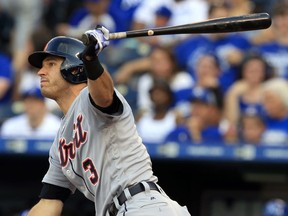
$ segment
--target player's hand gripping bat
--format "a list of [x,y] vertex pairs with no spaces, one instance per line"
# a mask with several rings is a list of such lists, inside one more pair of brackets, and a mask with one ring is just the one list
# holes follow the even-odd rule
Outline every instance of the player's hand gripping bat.
[[[237,16],[227,17],[211,19],[204,21],[181,25],[163,27],[147,29],[126,31],[127,32],[121,32],[109,33],[109,40],[128,38],[140,37],[149,36],[163,35],[176,34],[193,34],[200,33],[198,34],[211,33],[223,33],[244,31],[257,30],[269,28],[271,24],[271,16],[267,13],[256,13],[252,14]],[[82,35],[82,41],[86,46],[92,42],[86,33]]]

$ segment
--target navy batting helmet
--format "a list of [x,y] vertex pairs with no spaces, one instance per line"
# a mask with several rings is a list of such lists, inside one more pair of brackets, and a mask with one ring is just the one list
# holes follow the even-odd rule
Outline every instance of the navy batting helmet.
[[87,82],[87,78],[84,69],[83,62],[77,56],[84,50],[85,46],[80,40],[64,36],[57,36],[50,40],[47,44],[43,51],[37,51],[31,54],[28,58],[29,63],[33,66],[37,68],[41,68],[43,60],[49,55],[56,56],[64,58],[64,60],[61,66],[61,70],[60,71],[62,75],[65,80],[71,83],[76,84]]

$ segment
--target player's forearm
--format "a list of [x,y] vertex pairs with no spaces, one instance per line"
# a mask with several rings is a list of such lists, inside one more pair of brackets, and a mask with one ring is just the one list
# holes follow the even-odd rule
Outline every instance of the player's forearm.
[[61,216],[62,211],[63,207],[63,202],[59,200],[52,200],[42,199],[29,211],[28,216],[40,216],[38,215],[45,216]]
[[92,57],[84,55],[83,61],[85,70],[87,76],[89,92],[95,104],[101,107],[107,107],[112,103],[113,97],[114,88],[113,81],[110,75],[104,68],[101,64],[97,56]]
[[113,99],[114,87],[112,79],[110,75],[107,71],[104,71],[102,75],[96,80],[92,80],[88,79],[88,86],[90,94],[92,98],[95,103],[96,104],[101,107],[107,107],[112,104]]

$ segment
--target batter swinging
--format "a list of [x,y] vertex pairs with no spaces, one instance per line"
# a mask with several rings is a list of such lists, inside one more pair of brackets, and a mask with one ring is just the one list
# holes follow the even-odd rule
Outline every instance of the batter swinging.
[[114,88],[112,79],[108,72],[102,67],[98,59],[98,54],[109,44],[108,37],[109,32],[104,26],[99,26],[95,29],[84,32],[96,42],[86,46],[79,40],[72,38],[59,36],[50,40],[43,51],[38,51],[31,54],[28,59],[29,63],[33,66],[40,69],[38,73],[41,79],[41,91],[43,95],[56,101],[64,114],[60,128],[49,153],[49,169],[43,179],[43,187],[40,194],[40,201],[29,211],[28,216],[60,216],[66,199],[77,189],[83,193],[88,199],[94,202],[96,215],[103,216],[125,216],[190,216],[185,206],[181,206],[175,201],[169,198],[157,183],[157,177],[153,175],[150,158],[135,128],[133,115],[129,105],[121,94]]

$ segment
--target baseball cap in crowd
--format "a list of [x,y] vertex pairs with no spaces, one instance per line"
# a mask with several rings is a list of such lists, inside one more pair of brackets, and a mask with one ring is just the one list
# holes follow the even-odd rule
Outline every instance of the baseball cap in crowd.
[[218,87],[208,88],[198,87],[199,86],[192,88],[192,91],[190,91],[190,95],[189,98],[190,102],[201,102],[209,105],[213,105],[220,109],[224,108],[223,107],[223,95],[221,89]]
[[208,89],[199,87],[194,87],[191,92],[190,97],[191,98],[189,98],[191,102],[202,102],[211,105],[217,105],[217,101],[216,96],[213,92]]
[[164,6],[160,6],[155,12],[155,14],[159,16],[163,16],[169,18],[171,17],[172,13],[172,12],[168,7]]
[[40,88],[38,87],[33,87],[29,89],[24,91],[22,94],[22,98],[25,99],[23,98],[32,97],[37,98],[41,100],[44,100],[45,99],[41,92]]

